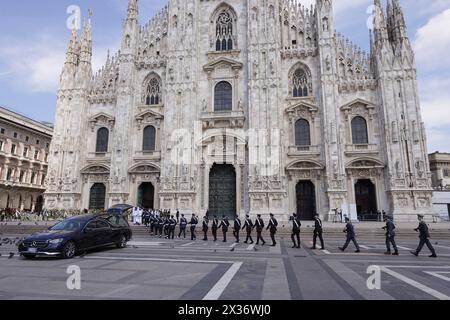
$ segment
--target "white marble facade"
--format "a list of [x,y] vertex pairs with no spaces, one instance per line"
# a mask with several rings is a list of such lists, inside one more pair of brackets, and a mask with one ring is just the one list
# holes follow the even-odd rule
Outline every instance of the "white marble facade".
[[326,220],[336,207],[356,220],[358,211],[383,210],[401,220],[415,220],[417,212],[431,216],[432,189],[427,155],[426,136],[420,110],[414,56],[407,34],[403,14],[398,0],[390,0],[386,10],[375,0],[376,13],[370,55],[334,31],[332,0],[317,0],[315,7],[310,9],[290,0],[173,0],[146,25],[138,24],[138,0],[129,0],[128,14],[124,23],[121,50],[108,58],[103,68],[93,75],[91,69],[92,42],[90,21],[79,36],[73,32],[61,78],[46,195],[46,208],[88,208],[102,206],[102,192],[105,196],[104,207],[125,203],[204,214],[207,209],[219,210],[222,205],[242,216],[246,213],[276,214],[280,220],[287,220],[289,214],[298,210],[306,220],[316,211]]

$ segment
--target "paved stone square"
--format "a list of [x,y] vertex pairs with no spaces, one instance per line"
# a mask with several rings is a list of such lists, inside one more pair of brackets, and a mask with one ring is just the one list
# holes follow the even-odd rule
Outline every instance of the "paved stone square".
[[[344,238],[326,238],[326,250],[310,250],[311,241],[303,236],[302,249],[292,249],[290,239],[286,236],[280,236],[277,247],[244,244],[182,240],[168,240],[145,236],[138,236],[124,249],[112,249],[97,250],[71,260],[47,259],[26,260],[16,255],[9,259],[9,253],[16,250],[15,245],[3,244],[0,248],[0,299],[120,299],[171,300],[291,300],[304,299],[308,300],[323,299],[355,300],[372,299],[410,299],[417,300],[450,299],[450,241],[434,241],[439,257],[431,260],[426,248],[417,259],[408,252],[417,246],[417,238],[398,238],[400,257],[384,256],[385,247],[380,240],[366,236],[359,239],[362,253],[356,254],[351,246],[343,254],[337,247],[343,244]],[[68,290],[66,284],[69,275],[65,272],[70,264],[81,267],[81,290]],[[373,265],[379,266],[381,270],[381,290],[368,290],[367,285],[367,268]],[[15,235],[3,236],[15,239]]]

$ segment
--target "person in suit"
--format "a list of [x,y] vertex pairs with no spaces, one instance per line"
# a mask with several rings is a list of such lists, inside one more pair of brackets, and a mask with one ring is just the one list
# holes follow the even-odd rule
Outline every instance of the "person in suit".
[[261,239],[262,245],[265,245],[265,242],[263,238],[262,237],[262,232],[264,228],[264,222],[261,218],[261,214],[259,214],[258,213],[257,218],[255,221],[254,227],[256,228],[257,234],[257,240],[256,244],[259,245],[259,242]]
[[188,222],[186,218],[185,219],[184,214],[181,214],[180,223],[180,228],[178,236],[179,239],[181,236],[182,233],[183,235],[183,237],[186,238],[186,229]]
[[316,248],[316,244],[317,238],[318,236],[321,243],[321,250],[325,250],[323,236],[323,227],[322,222],[318,214],[315,214],[314,218],[315,220],[315,224],[313,236],[313,247],[310,249],[315,250]]
[[422,215],[418,215],[419,225],[416,229],[413,229],[417,232],[419,232],[419,238],[420,240],[419,245],[416,250],[417,251],[411,251],[412,255],[418,256],[424,245],[426,244],[428,248],[431,252],[432,254],[428,257],[434,258],[438,257],[437,256],[436,252],[429,239],[430,237],[429,230],[427,225],[424,221],[424,216]]
[[241,229],[241,221],[237,215],[236,216],[234,220],[233,233],[233,234],[236,239],[236,243],[239,243],[240,241],[239,237],[239,233]]
[[271,212],[269,222],[267,228],[270,232],[270,236],[272,241],[272,245],[270,246],[276,246],[276,244],[275,235],[277,231],[278,223],[273,214]]
[[219,226],[219,228],[222,228],[223,236],[223,242],[227,242],[226,238],[226,234],[228,231],[228,229],[230,224],[228,220],[228,217],[224,216],[223,215],[223,220],[221,222]]
[[194,213],[193,215],[192,213],[192,217],[189,224],[190,224],[191,239],[192,241],[196,240],[196,236],[195,232],[197,224],[198,224],[198,220]]
[[[300,248],[300,237],[301,223],[299,218],[297,214],[295,213],[293,213],[293,215],[290,220],[291,220],[293,224],[291,238],[293,242],[293,247],[291,248]],[[297,243],[296,241],[297,239]]]
[[213,216],[212,229],[213,241],[216,242],[217,240],[217,231],[219,226],[219,222],[216,215]]
[[248,214],[247,213],[245,222],[242,228],[242,230],[246,229],[246,239],[244,243],[248,243],[249,239],[251,241],[250,244],[252,244],[254,243],[251,235],[254,225]]
[[395,240],[395,228],[396,228],[392,220],[393,220],[392,217],[384,215],[384,220],[386,224],[383,228],[386,232],[385,237],[386,235],[386,249],[387,249],[385,253],[386,255],[390,255],[391,253],[391,249],[390,245],[392,244],[394,251],[393,255],[399,255],[398,249]]
[[204,216],[203,219],[202,226],[202,230],[204,234],[204,236],[203,241],[207,241],[208,240],[207,235],[207,233],[209,229],[209,221],[207,216]]
[[346,227],[343,232],[347,233],[346,234],[346,242],[344,246],[338,248],[343,252],[347,248],[351,240],[353,242],[356,248],[356,251],[354,252],[359,253],[360,251],[360,249],[358,244],[356,240],[356,234],[353,226],[349,218],[347,217],[345,218],[346,226]]

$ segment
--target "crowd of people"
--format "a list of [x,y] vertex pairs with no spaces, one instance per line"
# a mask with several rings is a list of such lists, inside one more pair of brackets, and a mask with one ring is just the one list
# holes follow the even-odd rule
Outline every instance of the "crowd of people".
[[[211,229],[212,238],[214,242],[218,241],[218,231],[221,230],[223,237],[223,242],[227,242],[227,234],[230,228],[236,243],[240,243],[240,235],[241,231],[245,231],[245,243],[253,244],[253,233],[256,229],[256,245],[265,245],[266,243],[262,234],[264,229],[269,230],[270,236],[272,242],[271,246],[276,246],[276,234],[278,230],[278,222],[272,213],[266,223],[262,218],[260,213],[254,221],[247,214],[244,222],[236,215],[232,222],[226,215],[222,216],[220,222],[216,215],[211,216],[207,213],[203,218],[201,224],[201,230],[203,234],[203,241],[208,241],[208,233]],[[190,232],[190,239],[193,241],[197,240],[196,232],[197,227],[200,223],[199,218],[193,213],[189,219],[183,214],[180,215],[178,209],[175,215],[171,214],[170,210],[146,210],[134,207],[132,217],[135,224],[142,224],[148,228],[151,235],[161,238],[174,239],[177,226],[179,226],[177,238],[186,238],[186,232],[188,228]],[[410,253],[417,257],[425,244],[431,252],[430,257],[437,257],[435,250],[429,240],[430,236],[427,224],[424,221],[424,215],[418,215],[419,225],[414,231],[419,232],[420,242],[418,248]],[[395,225],[392,217],[384,214],[383,219],[385,223],[384,227],[386,239],[386,255],[399,255],[398,249],[395,240]],[[338,248],[344,252],[352,241],[354,245],[357,253],[361,252],[356,237],[355,229],[349,218],[345,216],[345,221],[346,225],[343,231],[346,235],[346,241],[344,246]],[[295,213],[290,217],[290,222],[292,227],[291,238],[293,244],[292,248],[301,249],[301,243],[300,235],[301,231],[301,225],[300,216]],[[323,224],[318,214],[314,215],[313,246],[309,249],[316,250],[317,246],[317,238],[320,242],[321,250],[325,250],[325,245],[323,237]],[[391,251],[391,244],[394,251]]]

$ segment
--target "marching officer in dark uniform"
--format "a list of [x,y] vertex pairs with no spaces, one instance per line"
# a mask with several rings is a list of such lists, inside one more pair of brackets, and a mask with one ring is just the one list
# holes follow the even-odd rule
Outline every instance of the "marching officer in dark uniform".
[[196,240],[196,237],[195,230],[198,223],[198,220],[194,213],[193,215],[192,213],[192,217],[190,223],[191,240]]
[[208,240],[207,238],[207,234],[209,227],[209,221],[207,216],[204,216],[203,219],[202,226],[202,230],[204,234],[204,236],[203,241],[207,241]]
[[278,223],[273,214],[271,212],[270,214],[270,218],[269,223],[267,227],[267,230],[270,230],[270,236],[272,240],[272,245],[270,246],[276,246],[276,244],[275,235],[277,231]]
[[346,234],[346,242],[344,246],[345,247],[339,247],[340,250],[343,251],[347,248],[351,240],[353,242],[356,248],[356,251],[354,252],[359,253],[360,251],[360,249],[358,244],[356,240],[356,234],[353,226],[349,218],[347,216],[345,219],[346,223],[346,227],[343,232],[347,233]]
[[219,226],[219,228],[222,228],[223,236],[223,242],[227,242],[226,237],[226,233],[228,232],[228,228],[230,224],[228,220],[228,217],[224,216],[223,215],[223,220],[221,222]]
[[150,228],[149,233],[152,235],[156,234],[155,233],[155,224],[156,218],[153,212],[150,216]]
[[176,214],[176,218],[177,224],[179,221],[180,214],[178,208]]
[[176,228],[177,222],[174,217],[173,214],[169,220],[169,229],[168,238],[170,239],[174,239],[175,230]]
[[164,221],[160,216],[158,219],[158,228],[159,238],[163,237],[162,236],[164,225]]
[[316,248],[317,237],[319,237],[319,239],[321,243],[321,250],[325,250],[323,236],[323,227],[322,222],[318,214],[315,214],[314,218],[315,220],[315,226],[313,236],[313,247],[310,249],[315,250]]
[[245,229],[247,234],[246,237],[246,239],[244,243],[248,243],[248,240],[252,241],[249,243],[252,244],[254,243],[251,234],[254,227],[252,220],[251,220],[249,215],[246,215],[246,219],[243,227],[242,228],[243,231]]
[[234,220],[233,234],[236,239],[236,243],[239,243],[240,241],[239,237],[239,233],[241,229],[241,219],[240,221],[239,216],[236,215],[235,219]]
[[184,214],[181,214],[180,224],[180,228],[178,236],[179,239],[181,236],[182,233],[183,235],[183,237],[186,238],[186,229],[188,222],[186,218],[185,219]]
[[212,225],[212,233],[214,240],[215,243],[217,240],[217,231],[219,226],[219,222],[216,215],[214,215]]
[[164,220],[164,226],[163,224],[165,238],[169,239],[169,233],[170,219],[170,215],[169,217],[165,217]]
[[[293,242],[293,247],[291,248],[300,248],[300,233],[301,223],[299,218],[295,212],[291,218],[291,219],[293,223],[291,238]],[[297,243],[296,241],[297,238]]]
[[386,255],[390,255],[391,254],[391,250],[390,245],[392,244],[394,251],[393,255],[399,255],[398,249],[395,240],[395,228],[396,228],[392,220],[392,217],[388,216],[384,215],[386,216],[383,216],[386,224],[386,226],[382,228],[386,231],[385,237],[386,235],[386,249],[387,249],[385,253]]
[[256,243],[258,246],[260,239],[262,243],[262,245],[265,245],[265,242],[263,238],[262,237],[262,232],[264,228],[264,222],[261,218],[261,214],[258,214],[254,226],[256,228],[257,234],[257,241]]
[[419,225],[415,230],[414,228],[415,231],[420,233],[419,236],[420,242],[418,247],[415,251],[411,251],[412,255],[418,256],[424,245],[426,244],[428,248],[431,252],[432,254],[428,257],[435,258],[437,257],[435,250],[431,243],[429,239],[430,237],[429,230],[427,225],[423,220],[424,216],[422,215],[418,215]]

